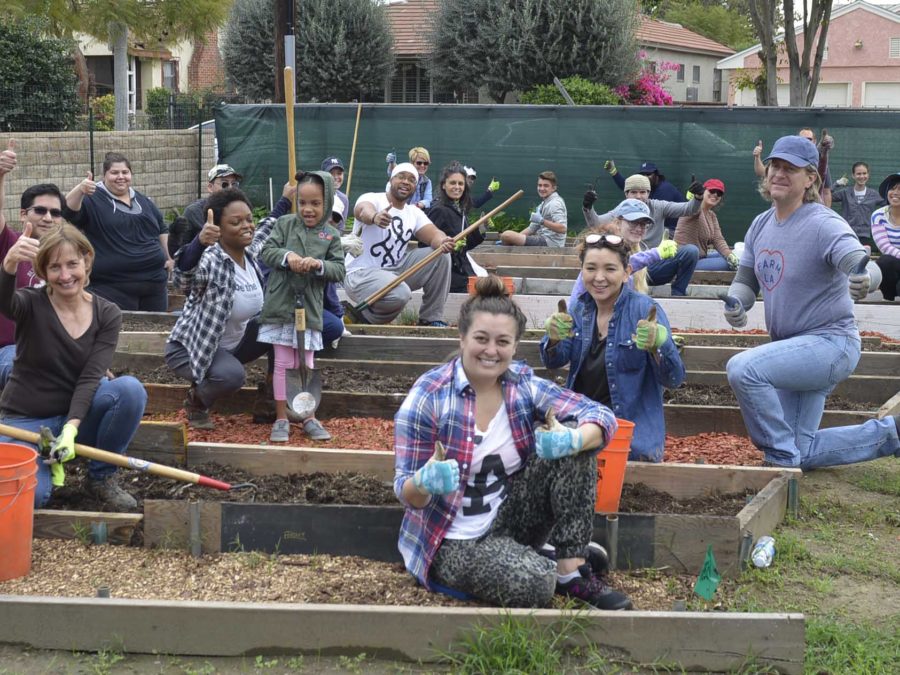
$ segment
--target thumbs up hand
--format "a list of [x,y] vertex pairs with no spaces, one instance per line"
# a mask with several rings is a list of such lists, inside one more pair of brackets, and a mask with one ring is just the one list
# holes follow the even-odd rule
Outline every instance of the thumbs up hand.
[[93,176],[92,172],[87,172],[87,177],[79,184],[79,188],[83,195],[87,196],[91,195],[95,193],[97,188],[97,183],[93,181]]
[[22,233],[13,245],[9,250],[3,262],[4,270],[9,274],[15,274],[17,267],[20,262],[29,262],[33,261],[38,251],[39,243],[37,239],[32,238],[33,229],[33,225],[30,221],[26,221]]
[[753,156],[756,157],[760,157],[763,151],[763,141],[760,139],[755,147],[754,146],[753,152]]
[[15,139],[9,139],[7,149],[1,152],[0,153],[0,177],[14,170],[17,166],[16,143]]
[[210,246],[218,242],[220,237],[220,227],[214,224],[212,209],[207,209],[207,219],[198,236],[201,244],[205,246]]

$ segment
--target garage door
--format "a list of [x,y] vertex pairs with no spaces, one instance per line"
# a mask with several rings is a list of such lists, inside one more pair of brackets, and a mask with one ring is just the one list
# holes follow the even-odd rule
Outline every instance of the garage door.
[[[830,107],[845,107],[850,106],[849,83],[820,83],[817,88],[815,97],[813,102],[813,106]],[[779,106],[785,106],[789,105],[790,97],[790,89],[789,84],[778,84],[778,90]]]
[[864,84],[864,97],[863,106],[868,107],[900,107],[900,83],[894,82],[868,82]]

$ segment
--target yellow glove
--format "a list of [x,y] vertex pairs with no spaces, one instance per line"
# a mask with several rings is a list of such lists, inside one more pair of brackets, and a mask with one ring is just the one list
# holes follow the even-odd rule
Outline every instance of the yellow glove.
[[550,316],[545,322],[544,326],[546,333],[551,341],[556,342],[571,336],[573,325],[573,318],[568,314],[564,312],[557,312]]
[[78,428],[71,424],[67,423],[56,438],[50,450],[49,459],[44,462],[50,465],[51,481],[52,485],[56,487],[60,487],[64,485],[65,479],[65,472],[63,463],[75,458],[75,439],[78,432]]
[[656,247],[661,259],[671,259],[676,255],[678,247],[676,242],[671,240],[664,240]]
[[641,319],[638,323],[634,339],[636,346],[640,349],[647,351],[654,351],[662,346],[665,342],[668,336],[668,331],[665,326],[658,324],[654,321],[649,321],[645,319]]
[[499,181],[492,177],[492,179],[488,186],[488,190],[493,193],[499,191],[501,185]]

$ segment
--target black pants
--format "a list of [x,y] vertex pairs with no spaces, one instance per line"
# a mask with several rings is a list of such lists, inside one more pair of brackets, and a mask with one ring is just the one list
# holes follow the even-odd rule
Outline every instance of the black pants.
[[882,276],[882,281],[879,287],[885,300],[893,301],[900,292],[900,268],[900,259],[887,254],[882,254],[877,260],[877,264],[881,270]]
[[114,303],[123,311],[147,311],[164,312],[168,311],[168,295],[166,277],[158,281],[114,282],[116,283],[92,282],[86,290]]

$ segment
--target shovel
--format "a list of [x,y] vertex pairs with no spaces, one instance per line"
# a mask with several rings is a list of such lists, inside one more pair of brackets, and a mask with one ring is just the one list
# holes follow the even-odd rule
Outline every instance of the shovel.
[[299,365],[297,369],[289,369],[285,370],[287,404],[290,410],[302,420],[312,417],[315,413],[321,400],[322,383],[320,374],[317,369],[307,367],[306,362],[305,335],[306,325],[305,310],[302,290],[297,296],[295,308],[295,329],[296,333]]

